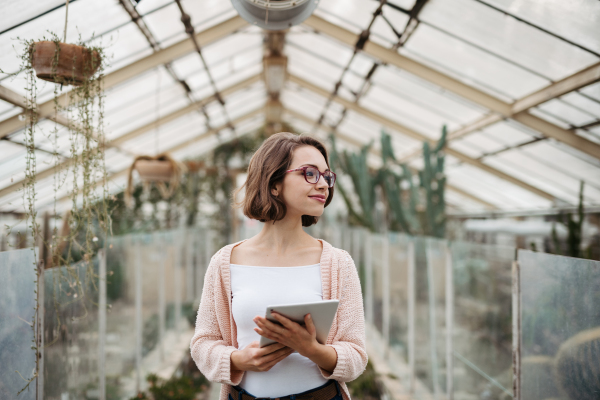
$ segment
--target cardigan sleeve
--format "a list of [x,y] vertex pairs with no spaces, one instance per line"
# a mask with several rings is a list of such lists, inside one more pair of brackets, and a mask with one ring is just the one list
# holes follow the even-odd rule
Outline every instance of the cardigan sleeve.
[[244,371],[237,371],[232,375],[230,368],[230,358],[233,351],[237,350],[235,346],[228,345],[222,336],[217,317],[217,305],[215,294],[218,270],[219,251],[211,259],[205,275],[203,289],[195,326],[195,332],[190,344],[191,355],[201,373],[211,382],[222,383],[233,385],[238,385],[242,379]]
[[365,321],[362,294],[359,276],[352,257],[345,251],[343,251],[340,271],[337,276],[342,281],[340,291],[342,297],[338,306],[337,317],[337,330],[332,344],[325,344],[334,348],[337,354],[337,363],[333,371],[329,372],[320,367],[319,368],[323,377],[327,379],[332,379],[343,382],[353,381],[365,371],[368,360],[366,349]]

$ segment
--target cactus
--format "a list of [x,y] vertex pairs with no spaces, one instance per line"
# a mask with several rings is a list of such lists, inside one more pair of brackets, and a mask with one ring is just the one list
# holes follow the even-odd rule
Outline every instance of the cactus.
[[445,156],[442,151],[446,144],[447,130],[446,124],[442,130],[442,135],[435,148],[431,152],[428,141],[423,143],[423,148],[424,168],[419,174],[421,187],[425,188],[426,200],[426,216],[427,226],[425,230],[425,234],[437,237],[444,237],[445,233],[445,224],[446,220],[445,211],[445,189],[446,177],[444,173]]
[[[404,231],[410,234],[422,234],[444,238],[445,230],[445,194],[444,155],[442,151],[446,144],[447,129],[444,125],[441,138],[432,151],[428,142],[423,142],[423,153],[425,168],[419,172],[419,185],[414,184],[412,172],[407,165],[398,163],[394,155],[390,135],[383,131],[381,133],[381,155],[384,166],[377,171],[371,172],[367,165],[367,155],[372,145],[372,141],[360,149],[360,153],[349,153],[345,151],[341,155],[337,152],[334,135],[329,135],[332,145],[331,162],[351,177],[361,210],[357,211],[353,205],[346,190],[338,183],[337,188],[340,192],[348,208],[350,216],[367,228],[374,230],[373,212],[375,204],[375,189],[377,185],[381,186],[387,200],[387,204],[391,217],[391,229]],[[402,170],[401,174],[394,172],[391,165],[399,166]],[[403,182],[406,182],[408,194],[404,195]],[[424,212],[418,209],[424,203]]]
[[562,390],[568,395],[569,399],[586,400],[597,400],[600,395],[600,328],[597,327],[580,332],[563,343],[560,347],[556,356],[556,375],[558,383]]
[[[584,181],[581,181],[580,186],[578,213],[578,221],[573,220],[571,213],[567,213],[566,216],[561,214],[558,221],[566,227],[568,231],[567,242],[566,256],[581,258],[583,255],[581,250],[582,230],[584,218],[583,197]],[[562,254],[560,242],[557,235],[555,226],[553,223],[552,234],[552,238],[554,246],[554,250],[555,254]]]
[[[400,164],[403,170],[402,175],[398,176],[388,167],[388,160],[396,162],[391,145],[391,139],[389,135],[382,131],[381,139],[382,155],[384,166],[381,171],[382,175],[381,180],[393,218],[393,224],[410,234],[423,234],[438,237],[445,237],[445,188],[446,178],[444,174],[444,155],[442,151],[446,144],[447,129],[444,124],[441,138],[432,151],[428,142],[423,142],[424,169],[419,172],[420,187],[423,188],[424,195],[425,211],[423,217],[418,207],[421,202],[419,188],[414,183],[410,168],[404,164]],[[402,199],[402,181],[406,182],[409,189],[408,204]]]
[[336,147],[334,134],[330,134],[330,138],[332,145],[332,149],[330,157],[331,164],[338,167],[349,175],[352,180],[355,192],[358,198],[360,207],[360,211],[356,210],[347,192],[339,181],[336,185],[336,189],[339,190],[346,204],[351,218],[355,219],[358,223],[374,231],[375,227],[373,215],[376,200],[375,189],[379,182],[379,174],[370,171],[367,164],[367,154],[373,143],[372,141],[362,147],[360,153],[349,153],[345,151],[340,155]]

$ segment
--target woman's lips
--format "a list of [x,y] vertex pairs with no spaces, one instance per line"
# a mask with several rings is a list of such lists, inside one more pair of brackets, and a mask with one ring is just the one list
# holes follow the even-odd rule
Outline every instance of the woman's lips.
[[311,199],[314,199],[322,203],[325,203],[326,200],[324,198],[309,196]]

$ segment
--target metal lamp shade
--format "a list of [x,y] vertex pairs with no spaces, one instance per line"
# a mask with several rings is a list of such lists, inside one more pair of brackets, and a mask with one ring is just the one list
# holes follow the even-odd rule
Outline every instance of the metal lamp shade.
[[308,18],[317,7],[319,0],[232,0],[232,4],[242,18],[252,24],[268,30],[284,30],[301,23]]

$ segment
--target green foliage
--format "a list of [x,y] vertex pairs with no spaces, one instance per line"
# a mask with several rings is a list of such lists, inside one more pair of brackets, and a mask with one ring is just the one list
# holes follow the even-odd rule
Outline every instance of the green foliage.
[[380,174],[376,171],[370,170],[367,164],[367,155],[373,143],[372,141],[368,144],[361,148],[360,153],[351,153],[345,150],[341,154],[337,151],[334,134],[329,135],[332,144],[330,158],[330,164],[334,165],[349,175],[352,180],[354,190],[358,198],[359,205],[355,207],[348,193],[339,180],[336,183],[336,188],[341,194],[345,202],[349,212],[349,219],[356,224],[362,225],[374,232],[375,226],[373,216],[376,200],[376,193],[375,189],[380,183]]
[[141,392],[136,396],[129,399],[132,400],[138,400],[142,399],[153,400],[194,400],[197,393],[200,393],[208,387],[208,380],[203,376],[188,376],[174,377],[166,381],[153,374],[148,374],[146,378],[150,386],[147,392]]
[[[51,218],[60,219],[56,210],[57,194],[71,176],[72,188],[69,193],[72,201],[72,211],[68,221],[69,233],[62,237],[56,227],[48,239],[44,237],[37,222],[36,198],[37,152],[38,129],[37,84],[36,72],[33,67],[33,59],[37,40],[20,40],[25,50],[20,54],[21,66],[13,76],[23,73],[26,81],[25,111],[23,115],[25,122],[24,142],[26,147],[24,183],[22,192],[27,224],[32,235],[33,243],[38,243],[41,238],[49,256],[44,261],[55,267],[65,267],[64,279],[68,280],[76,275],[73,264],[81,259],[85,264],[90,278],[94,276],[93,259],[99,248],[98,236],[105,237],[110,228],[110,219],[105,201],[107,193],[104,153],[105,148],[103,74],[107,61],[103,48],[87,46],[81,38],[77,44],[91,54],[91,64],[84,63],[84,75],[90,77],[60,96],[64,84],[72,81],[56,75],[61,51],[60,40],[56,34],[50,32],[48,37],[44,37],[40,40],[54,42],[54,55],[52,59],[50,79],[54,79],[53,108],[47,116],[54,121],[67,119],[74,122],[60,127],[56,121],[52,132],[44,133],[52,151],[50,160],[46,161],[54,171],[54,211]],[[82,287],[90,282],[75,281],[75,292],[80,295],[79,300],[87,316],[86,299],[87,292]],[[71,149],[65,161],[65,155],[59,152],[59,131],[67,139]],[[31,347],[36,353],[36,369],[32,377],[17,395],[26,390],[38,375],[39,371],[38,349],[35,345]],[[30,325],[34,333],[36,330],[37,314]],[[95,75],[88,74],[93,65],[99,65]],[[54,304],[57,309],[60,305],[55,296]],[[52,341],[45,346],[52,346]]]
[[[419,185],[416,184],[412,173],[408,165],[399,163],[395,157],[391,142],[391,136],[384,131],[381,132],[381,155],[384,165],[378,170],[368,169],[367,156],[373,144],[372,141],[361,148],[360,153],[352,153],[345,151],[341,154],[337,151],[335,137],[332,133],[329,137],[332,144],[331,163],[348,175],[352,180],[354,191],[358,200],[358,206],[354,205],[348,192],[339,181],[335,188],[340,192],[348,208],[351,222],[364,226],[373,231],[375,230],[373,215],[376,199],[376,187],[379,186],[383,189],[390,218],[390,226],[392,230],[437,237],[444,237],[446,220],[445,211],[445,195],[446,177],[444,173],[444,165],[445,157],[443,151],[446,145],[447,129],[444,124],[441,138],[432,150],[428,142],[423,142],[423,154],[424,168],[419,173]],[[401,172],[396,172],[399,168]]]
[[380,399],[380,395],[375,371],[370,360],[369,359],[365,371],[358,378],[353,381],[347,382],[347,384],[351,397],[362,399]]
[[584,181],[581,181],[580,186],[578,213],[578,220],[574,219],[571,213],[561,214],[558,217],[558,222],[565,226],[567,228],[568,232],[566,243],[566,251],[563,252],[561,243],[557,234],[555,225],[553,225],[552,234],[551,234],[554,247],[554,253],[571,257],[583,258],[584,256],[581,246],[582,238],[582,230],[584,219],[583,194]]

